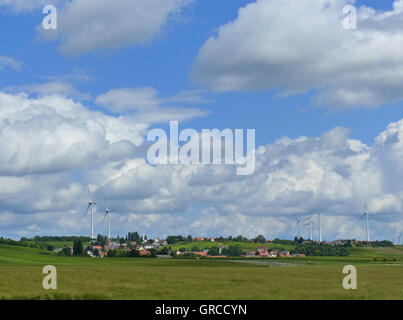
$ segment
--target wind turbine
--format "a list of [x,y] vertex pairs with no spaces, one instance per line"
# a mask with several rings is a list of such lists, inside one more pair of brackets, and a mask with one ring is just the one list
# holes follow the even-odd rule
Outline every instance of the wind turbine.
[[300,236],[300,229],[301,219],[297,219],[299,218],[294,214],[296,221],[297,221],[296,224],[295,228],[297,229],[297,237],[299,240]]
[[313,235],[312,237],[313,231],[313,227],[314,223],[312,217],[311,215],[311,217],[303,219],[304,221],[308,221],[307,222],[304,226],[309,226],[309,238],[312,242],[313,239]]
[[318,212],[320,213],[317,213],[318,217],[319,233],[319,241],[321,244],[322,240],[322,234],[321,223],[321,219],[322,213]]
[[111,228],[110,220],[111,212],[114,212],[108,208],[106,198],[105,200],[105,214],[102,222],[103,224],[106,217],[107,215],[108,217],[108,240],[112,239],[111,238],[111,230],[110,226]]
[[366,217],[366,241],[369,242],[370,242],[369,224],[369,214],[367,209],[367,205],[365,202],[364,208],[364,212],[361,216],[360,219],[364,216]]
[[399,245],[400,245],[401,235],[401,234],[400,232],[397,236],[397,240],[396,238],[393,239],[393,243]]
[[89,188],[88,191],[88,206],[85,215],[87,214],[89,209],[90,209],[91,215],[91,232],[90,237],[91,239],[95,239],[94,232],[94,226],[93,221],[94,223],[93,216],[94,212],[93,208],[96,203],[95,202],[91,200],[91,196]]

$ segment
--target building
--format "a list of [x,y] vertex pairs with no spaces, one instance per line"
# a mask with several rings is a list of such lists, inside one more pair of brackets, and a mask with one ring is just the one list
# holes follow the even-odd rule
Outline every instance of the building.
[[202,256],[206,257],[208,254],[208,252],[203,251],[201,252],[194,252],[195,255]]
[[281,251],[279,255],[281,257],[290,257],[290,255],[289,251]]
[[139,252],[140,256],[150,256],[151,254],[151,252],[147,250],[143,250]]

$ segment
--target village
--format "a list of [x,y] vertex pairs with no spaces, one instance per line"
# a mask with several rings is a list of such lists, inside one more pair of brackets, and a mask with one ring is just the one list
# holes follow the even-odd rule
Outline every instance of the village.
[[[171,242],[158,238],[152,239],[142,238],[138,241],[129,241],[121,239],[113,240],[109,239],[105,241],[93,241],[85,250],[87,255],[94,258],[99,258],[120,256],[168,258],[177,257],[212,258],[242,257],[249,258],[290,258],[297,257],[304,258],[306,254],[284,249],[284,246],[279,243],[277,248],[275,240],[264,240],[263,243],[252,239],[251,240],[244,238],[242,242],[235,246],[227,245],[228,239],[218,238],[205,238],[199,237],[189,238],[183,238],[185,244],[191,244],[194,246],[186,246],[180,247],[181,242]],[[336,241],[319,243],[314,241],[302,239],[300,245],[310,246],[315,245],[319,245],[327,247],[343,247],[349,244],[360,245],[360,241]],[[248,249],[242,248],[241,243],[256,243],[255,247]]]
[[[109,241],[104,245],[92,245],[88,247],[87,254],[92,257],[97,258],[103,258],[111,252],[120,250],[129,253],[134,250],[138,252],[138,256],[143,257],[147,257],[170,258],[174,256],[179,257],[179,256],[188,257],[193,256],[195,257],[226,258],[232,255],[223,254],[224,251],[228,252],[229,247],[221,244],[217,247],[213,247],[209,249],[203,249],[199,251],[186,250],[182,249],[172,251],[168,247],[168,241],[157,238],[155,239],[145,240],[141,243],[133,242],[120,244],[119,242]],[[263,246],[259,246],[256,250],[252,250],[236,256],[249,257],[254,258],[258,257],[273,258],[282,257],[280,258],[295,257],[305,257],[305,255],[296,253],[292,254],[288,251],[275,248],[269,249]],[[194,242],[200,242],[209,241],[214,242],[217,240],[210,238],[194,238]],[[215,250],[215,249],[218,249],[218,255]],[[169,250],[162,250],[165,248]]]

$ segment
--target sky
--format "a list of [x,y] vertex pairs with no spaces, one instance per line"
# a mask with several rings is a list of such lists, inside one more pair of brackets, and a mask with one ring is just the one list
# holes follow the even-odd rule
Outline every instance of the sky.
[[[360,217],[367,202],[370,219],[371,238],[393,240],[403,231],[403,89],[403,1],[291,0],[224,1],[202,0],[0,0],[0,144],[2,152],[0,165],[0,236],[15,238],[43,235],[90,235],[89,215],[85,215],[89,188],[97,205],[95,216],[95,233],[106,234],[107,226],[102,223],[105,197],[112,210],[112,236],[137,231],[152,238],[176,234],[199,236],[242,235],[252,237],[262,234],[267,238],[293,238],[296,234],[294,213],[302,219],[322,211],[323,239],[365,238],[365,223]],[[232,165],[152,165],[147,162],[147,133],[154,128],[168,129],[169,121],[179,121],[180,129],[256,129],[256,170],[252,176],[237,176]],[[57,30],[45,30],[42,25],[44,5],[57,7]],[[352,4],[357,8],[357,30],[343,29],[343,7]],[[315,215],[314,239],[318,237],[318,221]],[[303,227],[301,236],[308,237],[308,227]]]

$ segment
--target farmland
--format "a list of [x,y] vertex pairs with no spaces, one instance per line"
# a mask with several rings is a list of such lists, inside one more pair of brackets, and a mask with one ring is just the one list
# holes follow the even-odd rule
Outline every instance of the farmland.
[[[272,259],[193,259],[111,258],[98,259],[83,257],[66,257],[50,254],[46,250],[6,245],[0,245],[0,298],[5,299],[403,299],[403,251],[401,247],[387,248],[353,248],[350,257],[319,257]],[[358,269],[358,289],[347,291],[342,288],[342,267],[347,264],[354,264]],[[58,289],[54,291],[47,291],[42,288],[42,268],[46,265],[55,265],[58,273]]]

